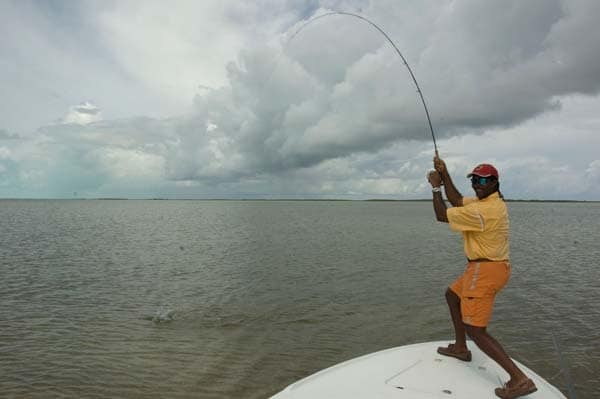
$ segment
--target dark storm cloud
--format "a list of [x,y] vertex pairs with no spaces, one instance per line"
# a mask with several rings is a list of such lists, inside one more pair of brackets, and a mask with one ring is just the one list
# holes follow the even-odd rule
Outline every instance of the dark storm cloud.
[[[520,122],[546,110],[558,107],[557,96],[574,93],[596,94],[600,87],[600,38],[591,16],[600,13],[600,4],[596,2],[531,1],[527,2],[457,2],[455,7],[445,12],[440,22],[441,31],[437,32],[438,39],[418,65],[427,69],[427,80],[434,83],[430,91],[440,130],[468,127],[508,126]],[[447,80],[436,79],[435,72]],[[443,70],[434,66],[444,64]]]
[[[197,111],[217,127],[211,134],[220,136],[223,153],[238,160],[226,170],[253,173],[273,173],[289,169],[309,167],[325,160],[363,152],[375,152],[398,141],[426,141],[431,139],[423,109],[404,65],[381,35],[362,22],[347,17],[333,16],[314,23],[286,45],[283,54],[264,48],[248,49],[241,53],[236,63],[229,65],[229,87],[205,94],[196,101]],[[487,128],[512,126],[548,110],[560,107],[558,96],[575,93],[595,94],[600,88],[600,31],[596,29],[594,15],[600,15],[600,3],[547,1],[465,1],[428,4],[421,17],[428,20],[427,29],[407,27],[413,35],[423,34],[426,40],[408,41],[402,24],[393,24],[386,16],[387,10],[400,7],[394,4],[375,3],[366,10],[373,20],[383,19],[391,37],[398,37],[417,75],[431,110],[438,137],[477,132]],[[203,162],[200,158],[186,157],[186,161],[199,165]],[[289,36],[300,27],[300,23],[289,29]],[[188,165],[185,170],[194,170],[194,165]],[[185,178],[194,178],[194,174],[187,173]]]

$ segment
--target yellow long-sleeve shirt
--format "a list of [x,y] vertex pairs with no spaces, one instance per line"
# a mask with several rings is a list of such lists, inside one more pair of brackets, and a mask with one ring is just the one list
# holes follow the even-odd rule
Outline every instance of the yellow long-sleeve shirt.
[[505,203],[496,192],[481,200],[473,197],[463,197],[463,206],[448,208],[447,213],[450,228],[455,231],[462,232],[464,243],[464,250],[468,259],[509,260],[509,221],[507,208]]

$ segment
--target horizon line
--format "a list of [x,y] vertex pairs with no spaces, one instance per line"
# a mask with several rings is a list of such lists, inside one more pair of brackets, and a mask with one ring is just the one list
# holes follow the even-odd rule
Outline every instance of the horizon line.
[[[0,197],[0,201],[11,200],[42,200],[86,201],[161,201],[331,201],[380,202],[428,202],[433,200],[429,198],[399,199],[377,198],[354,199],[342,198],[288,198],[284,197],[268,198],[254,198],[250,197],[230,198],[208,198],[204,197],[190,198],[149,197],[142,198],[124,197],[76,197],[72,198],[60,197]],[[507,198],[505,202],[535,202],[558,203],[598,203],[600,200],[570,199],[529,199]]]

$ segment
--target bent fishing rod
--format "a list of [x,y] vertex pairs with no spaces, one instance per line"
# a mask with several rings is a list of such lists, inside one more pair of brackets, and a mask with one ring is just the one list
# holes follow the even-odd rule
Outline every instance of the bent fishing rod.
[[288,43],[292,41],[297,35],[309,25],[318,20],[329,16],[338,15],[354,17],[366,22],[379,31],[393,47],[402,60],[408,71],[416,87],[418,93],[422,102],[429,126],[434,146],[435,156],[438,157],[438,152],[435,135],[430,116],[423,94],[414,74],[407,61],[399,49],[384,30],[372,21],[360,15],[348,12],[335,11],[333,12],[329,12],[318,16],[308,21],[299,28],[289,39]]

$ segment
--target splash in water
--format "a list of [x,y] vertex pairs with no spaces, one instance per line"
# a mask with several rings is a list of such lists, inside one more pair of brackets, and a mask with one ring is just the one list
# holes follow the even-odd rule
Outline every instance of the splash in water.
[[175,317],[176,311],[172,309],[170,309],[164,306],[160,306],[157,310],[155,314],[151,317],[151,320],[155,323],[165,323],[170,322],[175,320]]

